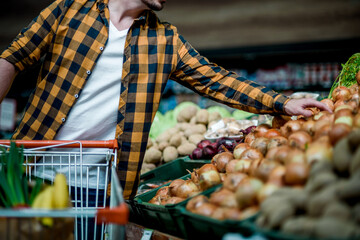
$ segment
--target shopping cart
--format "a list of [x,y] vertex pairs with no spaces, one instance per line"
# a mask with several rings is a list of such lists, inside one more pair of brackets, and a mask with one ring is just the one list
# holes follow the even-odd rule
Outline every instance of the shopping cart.
[[[31,236],[35,239],[65,239],[60,236],[62,231],[41,231],[39,234],[31,219],[44,217],[48,217],[56,219],[72,219],[72,227],[74,239],[80,240],[93,238],[94,239],[125,239],[125,226],[128,220],[129,215],[129,211],[122,195],[122,189],[115,171],[116,167],[117,151],[117,140],[101,141],[60,141],[34,140],[30,141],[20,140],[15,141],[17,146],[24,146],[24,163],[26,171],[26,175],[30,180],[36,176],[36,178],[42,178],[44,182],[52,182],[57,171],[62,171],[67,177],[69,193],[72,197],[72,207],[62,210],[47,210],[26,208],[22,209],[0,209],[0,219],[5,220],[6,226],[2,224],[5,232],[5,236],[0,236],[0,239],[23,239],[24,235],[20,235],[26,229],[26,235]],[[0,146],[6,147],[10,146],[10,140],[0,140]],[[111,179],[110,184],[110,197],[107,196],[109,179]],[[103,159],[100,161],[94,161],[94,159]],[[94,198],[90,204],[89,205],[90,198]],[[49,237],[50,232],[54,235]],[[66,226],[63,226],[65,232]]]

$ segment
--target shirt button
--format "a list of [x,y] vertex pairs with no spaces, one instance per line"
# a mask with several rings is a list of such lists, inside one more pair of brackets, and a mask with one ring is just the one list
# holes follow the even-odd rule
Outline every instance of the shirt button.
[[73,96],[77,99],[79,96],[80,95],[76,94]]
[[86,73],[89,75],[91,74],[91,71],[89,70],[88,69]]
[[104,50],[104,47],[100,46],[102,47],[98,48],[102,51]]
[[63,118],[61,120],[62,122],[66,122],[64,121],[67,119]]

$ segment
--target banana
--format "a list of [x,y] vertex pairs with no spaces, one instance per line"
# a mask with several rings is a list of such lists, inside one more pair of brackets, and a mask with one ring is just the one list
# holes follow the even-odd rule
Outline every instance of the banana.
[[[43,195],[43,200],[41,204],[41,208],[50,210],[54,208],[54,186],[49,186],[43,191],[44,197]],[[41,221],[43,225],[50,227],[52,227],[54,222],[53,218],[43,217],[45,218],[41,218]]]
[[62,208],[67,208],[69,204],[69,195],[66,177],[65,176],[64,174],[59,173],[57,174],[56,175],[54,181],[54,190],[53,194],[54,200],[54,207],[57,208],[61,209]]

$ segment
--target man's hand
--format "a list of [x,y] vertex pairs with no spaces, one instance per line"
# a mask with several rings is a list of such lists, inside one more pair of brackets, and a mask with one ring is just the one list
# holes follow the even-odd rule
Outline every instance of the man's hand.
[[284,110],[286,114],[293,116],[302,115],[306,117],[310,117],[314,113],[310,110],[306,108],[311,108],[316,107],[322,111],[326,111],[331,112],[333,111],[325,104],[314,99],[310,98],[303,98],[301,99],[292,99],[287,102],[284,107]]

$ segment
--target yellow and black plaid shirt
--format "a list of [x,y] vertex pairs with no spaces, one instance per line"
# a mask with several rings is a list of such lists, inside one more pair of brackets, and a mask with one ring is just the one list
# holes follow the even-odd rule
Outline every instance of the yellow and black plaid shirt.
[[[171,24],[161,22],[152,11],[145,11],[142,16],[135,20],[129,31],[126,39],[124,55],[123,67],[121,91],[116,132],[119,145],[118,173],[124,192],[125,198],[134,197],[138,184],[140,171],[151,124],[159,105],[160,99],[168,79],[172,79],[201,95],[235,108],[256,113],[282,113],[286,97],[271,90],[236,75],[210,62],[199,54],[177,31]],[[20,33],[0,57],[5,59],[16,66],[17,70],[21,71],[41,59],[44,61],[38,78],[36,89],[30,97],[22,120],[13,137],[15,139],[53,139],[72,108],[107,42],[108,37],[109,13],[106,0],[56,0],[26,27]]]

